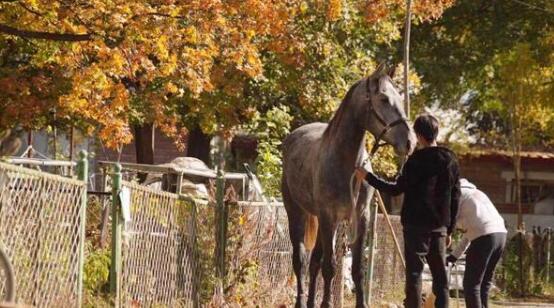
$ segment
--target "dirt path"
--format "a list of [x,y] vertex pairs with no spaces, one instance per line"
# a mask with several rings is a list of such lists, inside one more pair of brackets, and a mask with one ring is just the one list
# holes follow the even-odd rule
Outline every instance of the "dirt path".
[[508,307],[527,308],[554,308],[554,304],[552,303],[540,303],[520,302],[493,302],[493,306],[490,307]]

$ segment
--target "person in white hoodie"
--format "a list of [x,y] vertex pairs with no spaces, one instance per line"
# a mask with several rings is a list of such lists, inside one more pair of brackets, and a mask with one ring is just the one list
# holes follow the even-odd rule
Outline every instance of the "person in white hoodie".
[[456,228],[465,232],[459,244],[447,258],[447,262],[454,263],[467,249],[465,270],[463,283],[466,308],[488,308],[488,294],[490,289],[495,268],[502,255],[505,247],[507,232],[504,221],[489,198],[473,184],[464,178],[460,179],[461,193]]

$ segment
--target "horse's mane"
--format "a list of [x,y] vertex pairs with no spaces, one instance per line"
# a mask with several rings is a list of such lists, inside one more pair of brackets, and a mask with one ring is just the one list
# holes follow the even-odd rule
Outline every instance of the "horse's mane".
[[346,112],[347,106],[352,99],[353,92],[362,81],[362,80],[356,82],[353,86],[352,85],[343,99],[339,107],[329,122],[327,127],[324,132],[323,137],[325,139],[329,138],[335,135],[337,131],[344,113]]

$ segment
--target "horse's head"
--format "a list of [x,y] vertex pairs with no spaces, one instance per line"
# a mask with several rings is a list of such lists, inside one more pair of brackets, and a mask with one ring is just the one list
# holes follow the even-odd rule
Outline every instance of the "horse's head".
[[406,119],[406,115],[403,106],[403,98],[398,92],[393,82],[394,69],[388,70],[382,63],[373,74],[360,82],[359,86],[364,87],[364,91],[357,91],[364,93],[364,102],[363,107],[365,110],[365,128],[374,135],[377,141],[380,139],[393,146],[397,155],[404,156],[410,154],[413,150],[416,144],[416,139],[412,129]]

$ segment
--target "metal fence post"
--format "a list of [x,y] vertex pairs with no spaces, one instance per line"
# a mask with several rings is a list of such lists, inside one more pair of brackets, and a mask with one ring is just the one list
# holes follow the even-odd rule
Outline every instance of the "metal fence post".
[[226,224],[225,209],[226,205],[224,201],[224,188],[225,182],[222,170],[218,169],[217,173],[216,186],[216,218],[217,242],[216,240],[217,250],[216,254],[217,262],[216,260],[217,277],[222,284],[225,276],[225,260],[226,234],[225,230]]
[[215,152],[216,178],[216,207],[215,211],[216,225],[216,249],[215,253],[216,257],[215,261],[217,285],[216,286],[216,294],[221,296],[222,301],[224,297],[225,273],[226,236],[227,220],[227,205],[224,200],[225,196],[225,179],[224,175],[225,159],[225,151],[226,145],[225,140],[222,134],[218,134],[216,141]]
[[121,188],[121,184],[122,176],[121,172],[122,168],[119,163],[115,165],[114,172],[112,175],[112,241],[111,246],[112,248],[110,274],[110,292],[115,295],[115,306],[119,307],[120,287],[121,261],[121,240],[123,221],[121,215],[119,195]]
[[199,308],[200,306],[199,292],[200,286],[199,280],[200,274],[198,271],[199,265],[198,267],[199,259],[198,237],[197,234],[198,230],[197,221],[198,207],[197,203],[195,199],[191,198],[192,200],[192,230],[191,235],[192,233],[193,251],[193,269],[194,273],[193,284],[193,308]]
[[85,190],[81,196],[80,205],[80,215],[81,219],[80,232],[79,239],[80,237],[79,250],[79,261],[78,284],[78,307],[81,307],[82,303],[83,285],[83,277],[85,254],[86,219],[87,195],[86,191],[88,187],[88,153],[83,149],[80,153],[80,159],[77,166],[78,170],[78,179],[85,182]]
[[546,265],[546,283],[548,284],[550,281],[551,254],[551,248],[552,234],[552,230],[551,228],[547,228],[546,233],[546,261],[545,259]]
[[370,254],[368,259],[367,276],[367,283],[366,281],[367,291],[366,289],[368,307],[372,306],[371,303],[372,298],[373,276],[373,271],[375,260],[375,251],[377,239],[377,218],[378,214],[377,210],[378,204],[372,198],[370,201],[370,219],[368,241],[368,245]]

